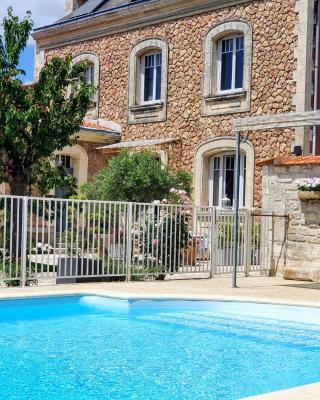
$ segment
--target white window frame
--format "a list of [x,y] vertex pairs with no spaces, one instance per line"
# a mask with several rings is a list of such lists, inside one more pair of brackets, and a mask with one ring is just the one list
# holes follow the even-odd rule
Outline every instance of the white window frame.
[[[212,155],[209,162],[209,200],[209,206],[213,206],[213,199],[214,177],[214,158],[220,158],[219,181],[219,202],[218,207],[222,207],[222,200],[225,196],[225,182],[226,174],[225,157],[230,156],[235,156],[235,152],[223,152],[225,153],[220,153]],[[244,169],[246,155],[241,153],[240,160],[240,171],[239,194],[239,203],[240,207],[245,207],[245,198],[244,194],[245,184],[245,167]]]
[[[94,86],[95,74],[95,67],[94,63],[90,62],[89,61],[86,71],[86,82],[89,86],[90,85]],[[88,72],[89,71],[91,72]]]
[[[241,88],[235,88],[236,68],[236,38],[243,37],[244,42],[245,38],[244,34],[235,34],[223,37],[218,41],[217,46],[217,94],[223,94],[236,93],[243,92],[243,87],[244,81]],[[221,90],[221,85],[222,63],[222,42],[225,40],[229,40],[232,39],[233,41],[232,65],[232,85],[231,83],[232,88],[225,90]],[[244,79],[245,66],[243,62],[243,81]],[[245,53],[243,58],[245,63]],[[245,44],[243,51],[245,52]]]
[[[160,91],[160,99],[155,99],[156,94],[157,74],[157,68],[154,68],[153,90],[153,99],[148,101],[144,101],[145,81],[145,63],[146,57],[154,55],[156,59],[156,55],[160,54],[161,58],[161,73],[162,71],[163,60],[162,57],[162,51],[156,50],[158,51],[152,51],[142,55],[141,57],[140,70],[140,88],[141,86],[140,95],[140,104],[144,105],[145,104],[154,104],[161,103],[161,97],[162,95]],[[160,81],[160,90],[162,90],[162,86]],[[161,81],[162,79],[162,72],[161,74]]]
[[[61,155],[60,153],[56,155],[56,165],[58,166],[62,166],[68,169],[73,169],[73,160],[71,156],[70,155],[62,154]],[[68,158],[69,160],[70,166],[71,167],[67,168],[64,161]]]

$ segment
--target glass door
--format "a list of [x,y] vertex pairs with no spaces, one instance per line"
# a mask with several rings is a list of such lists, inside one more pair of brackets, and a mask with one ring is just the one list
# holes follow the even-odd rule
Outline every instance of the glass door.
[[[234,203],[235,170],[235,154],[232,153],[213,156],[210,161],[209,188],[209,205],[214,206],[223,207],[228,206],[232,207]],[[242,208],[245,204],[245,186],[246,164],[246,157],[241,154],[240,163],[240,172],[239,203]]]

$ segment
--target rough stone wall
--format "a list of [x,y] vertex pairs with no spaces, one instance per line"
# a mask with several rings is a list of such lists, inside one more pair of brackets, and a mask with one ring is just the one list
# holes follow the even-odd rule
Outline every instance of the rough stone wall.
[[[297,40],[294,31],[298,16],[295,11],[295,0],[255,0],[239,5],[155,25],[56,49],[49,51],[46,56],[75,54],[85,51],[94,51],[100,56],[100,90],[99,117],[118,122],[123,129],[122,140],[132,140],[179,137],[183,140],[169,155],[170,165],[175,169],[186,169],[192,172],[196,149],[199,144],[213,137],[231,135],[232,119],[247,116],[295,111],[291,101],[296,89],[293,75],[295,68],[294,50]],[[206,33],[211,26],[228,19],[243,19],[252,25],[253,37],[252,93],[251,112],[247,113],[205,117],[201,115],[202,78],[203,72],[203,44]],[[128,62],[130,50],[135,43],[143,38],[158,36],[165,38],[169,44],[168,101],[167,122],[133,125],[127,125],[128,77]],[[293,140],[293,132],[289,130],[250,133],[249,138],[255,147],[256,161],[290,153]],[[255,172],[255,203],[259,204],[261,188],[261,171],[258,167]]]
[[[320,177],[320,165],[278,166],[270,165],[263,167],[262,180],[263,187],[262,194],[262,204],[264,209],[275,212],[277,214],[288,214],[290,219],[286,230],[285,227],[285,220],[282,218],[276,218],[274,233],[275,243],[275,259],[280,261],[280,266],[283,266],[286,257],[286,264],[283,270],[284,277],[290,279],[302,279],[320,281],[320,202],[310,201],[302,201],[299,199],[297,181],[303,178],[316,177]],[[282,247],[285,230],[287,234],[286,248]]]
[[98,143],[85,141],[81,141],[79,140],[78,142],[80,146],[82,146],[86,151],[88,155],[88,181],[91,181],[100,170],[103,169],[107,162],[110,157],[110,156],[99,152],[95,150],[97,146],[98,147],[104,145],[100,143]]

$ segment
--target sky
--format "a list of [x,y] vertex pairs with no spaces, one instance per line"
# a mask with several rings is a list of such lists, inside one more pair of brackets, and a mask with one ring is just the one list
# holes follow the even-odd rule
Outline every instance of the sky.
[[[32,20],[33,18],[35,28],[47,25],[59,19],[65,14],[64,10],[65,0],[0,0],[0,25],[7,12],[7,8],[11,6],[13,9],[13,13],[20,18],[23,18],[28,10],[30,10],[32,14]],[[34,57],[34,43],[31,37],[24,52],[21,57],[20,66],[26,72],[26,76],[20,78],[26,83],[33,81]],[[0,29],[0,35],[1,33],[1,27]]]

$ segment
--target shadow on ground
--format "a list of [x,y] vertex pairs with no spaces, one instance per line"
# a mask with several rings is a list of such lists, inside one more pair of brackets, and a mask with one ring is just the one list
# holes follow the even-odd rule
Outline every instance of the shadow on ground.
[[303,282],[305,283],[288,284],[284,284],[280,285],[283,286],[299,288],[307,289],[320,290],[320,283],[310,282]]

